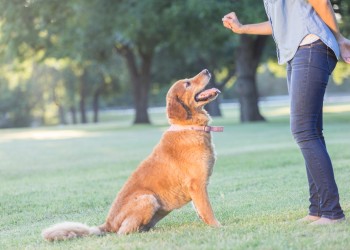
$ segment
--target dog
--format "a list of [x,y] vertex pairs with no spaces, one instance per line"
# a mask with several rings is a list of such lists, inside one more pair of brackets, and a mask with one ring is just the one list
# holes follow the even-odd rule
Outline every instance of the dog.
[[178,209],[192,201],[197,214],[202,221],[209,225],[217,227],[221,226],[215,217],[209,200],[207,188],[210,176],[212,175],[216,157],[210,131],[222,131],[223,127],[212,127],[208,126],[211,119],[208,113],[203,109],[204,105],[216,98],[220,91],[216,89],[203,90],[210,80],[211,76],[208,70],[204,70],[192,78],[177,81],[169,90],[166,98],[167,104],[166,108],[168,120],[171,125],[170,129],[163,134],[162,138],[149,157],[144,160],[132,174],[114,200],[105,223],[97,227],[91,227],[77,222],[62,222],[42,231],[42,237],[48,241],[68,239],[80,236],[99,235],[108,232],[114,232],[120,234],[126,234],[136,231],[148,231],[173,210]]

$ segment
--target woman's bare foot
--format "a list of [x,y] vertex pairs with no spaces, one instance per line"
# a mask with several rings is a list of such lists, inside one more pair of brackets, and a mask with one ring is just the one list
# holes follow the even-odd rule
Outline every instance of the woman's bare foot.
[[317,216],[308,215],[303,218],[296,221],[298,222],[311,222],[316,221],[321,219],[321,217]]
[[322,217],[323,218],[321,218],[318,220],[311,223],[309,224],[312,225],[324,225],[331,224],[343,221],[345,221],[345,217],[344,217],[340,219],[330,219]]

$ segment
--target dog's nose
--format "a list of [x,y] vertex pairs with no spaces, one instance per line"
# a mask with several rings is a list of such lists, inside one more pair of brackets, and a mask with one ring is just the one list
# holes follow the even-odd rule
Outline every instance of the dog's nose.
[[204,74],[209,74],[209,71],[206,69],[205,69],[201,72]]

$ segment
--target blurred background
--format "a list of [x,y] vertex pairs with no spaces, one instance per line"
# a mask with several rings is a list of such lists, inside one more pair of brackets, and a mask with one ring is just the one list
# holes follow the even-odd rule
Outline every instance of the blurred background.
[[[237,119],[243,122],[265,120],[258,107],[283,104],[288,105],[286,81],[286,65],[278,66],[276,58],[276,48],[271,36],[238,35],[223,27],[221,19],[225,14],[235,11],[242,24],[261,22],[267,19],[262,0],[179,0],[175,1],[165,0],[77,0],[71,1],[49,0],[2,0],[0,6],[0,128],[45,126],[84,123],[94,123],[123,119],[135,123],[154,123],[149,117],[149,113],[165,113],[165,97],[169,88],[176,80],[191,77],[206,68],[213,74],[209,87],[216,87],[222,91],[220,97],[205,107],[212,116],[222,116],[222,109],[237,108]],[[350,100],[350,67],[340,60],[331,78],[327,89],[326,102],[342,102]],[[349,0],[332,1],[343,36],[350,38],[350,5]]]

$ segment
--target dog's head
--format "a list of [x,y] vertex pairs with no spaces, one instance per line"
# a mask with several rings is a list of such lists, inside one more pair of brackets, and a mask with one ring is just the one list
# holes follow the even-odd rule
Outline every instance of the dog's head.
[[191,125],[207,125],[211,121],[210,117],[207,112],[203,110],[203,106],[216,98],[220,91],[214,88],[210,89],[204,91],[205,86],[207,85],[211,77],[211,75],[208,70],[205,69],[193,78],[181,80],[177,81],[169,90],[166,98],[167,100],[167,113],[170,124]]

